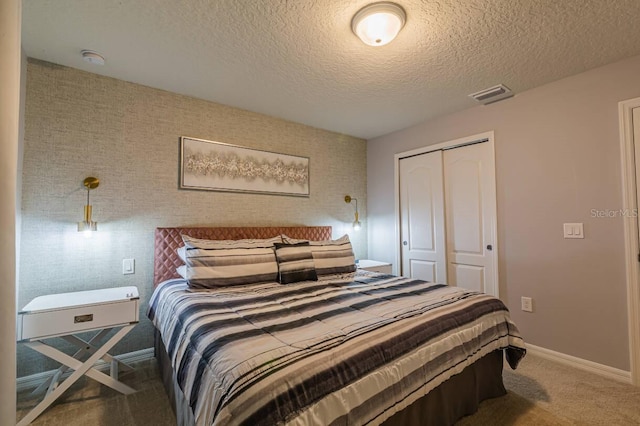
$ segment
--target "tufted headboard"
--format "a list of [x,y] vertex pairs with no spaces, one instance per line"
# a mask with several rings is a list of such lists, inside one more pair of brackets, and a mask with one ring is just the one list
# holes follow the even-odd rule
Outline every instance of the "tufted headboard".
[[195,238],[215,240],[227,240],[265,238],[270,238],[284,233],[291,238],[314,240],[327,240],[332,238],[332,226],[298,226],[296,227],[186,227],[156,228],[155,235],[154,268],[154,287],[166,280],[179,277],[176,270],[182,263],[175,250],[183,245],[181,235],[187,235]]

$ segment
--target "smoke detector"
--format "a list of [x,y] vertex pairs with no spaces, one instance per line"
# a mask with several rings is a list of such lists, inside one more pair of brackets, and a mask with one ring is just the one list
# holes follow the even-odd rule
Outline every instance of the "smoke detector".
[[501,84],[467,95],[472,98],[479,103],[485,105],[505,99],[513,96],[514,94],[508,87],[502,84]]
[[100,54],[94,51],[90,50],[82,50],[81,53],[82,57],[85,61],[95,65],[104,65],[105,61],[104,57]]

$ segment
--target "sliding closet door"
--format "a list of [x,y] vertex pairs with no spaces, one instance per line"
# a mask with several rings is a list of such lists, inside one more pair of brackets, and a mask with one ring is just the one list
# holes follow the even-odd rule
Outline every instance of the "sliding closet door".
[[447,236],[446,238],[449,284],[494,295],[498,295],[498,287],[494,256],[496,256],[494,236],[496,223],[496,206],[494,156],[492,144],[487,143],[478,143],[444,151],[443,155],[445,191],[446,221]]
[[447,283],[447,269],[446,265],[443,172],[442,150],[430,153],[404,158],[399,161],[400,187],[402,275],[432,282]]

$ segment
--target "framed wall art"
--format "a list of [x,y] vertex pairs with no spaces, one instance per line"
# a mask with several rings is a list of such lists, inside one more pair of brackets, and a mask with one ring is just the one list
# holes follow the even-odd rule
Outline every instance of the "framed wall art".
[[187,137],[181,137],[180,150],[180,188],[215,191],[260,193],[308,197],[310,192],[309,187],[309,158],[270,152],[217,142]]

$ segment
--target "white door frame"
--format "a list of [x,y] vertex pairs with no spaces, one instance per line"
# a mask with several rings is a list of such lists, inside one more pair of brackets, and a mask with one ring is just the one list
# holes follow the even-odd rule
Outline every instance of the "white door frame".
[[[494,156],[494,168],[495,165],[494,131],[486,132],[466,137],[423,147],[408,151],[397,153],[394,157],[395,212],[395,254],[394,273],[399,275],[401,268],[401,220],[400,197],[400,160],[407,157],[424,154],[439,150],[448,149],[471,144],[475,142],[484,141],[489,144]],[[498,298],[499,292],[498,251],[497,224],[497,204],[495,207],[496,216],[492,225],[493,233],[491,236],[494,254],[493,259],[495,275],[495,291],[494,295]]]
[[[624,230],[628,317],[631,380],[634,385],[640,386],[640,276],[639,271],[640,265],[639,258],[640,250],[638,242],[638,219],[635,214],[623,215]],[[635,156],[633,136],[633,128],[632,109],[640,107],[640,97],[630,100],[619,102],[619,115],[623,198],[623,209],[628,212],[632,212],[637,206],[637,195],[635,165]]]

